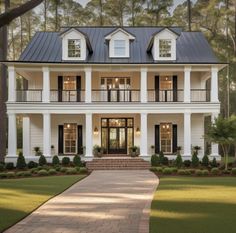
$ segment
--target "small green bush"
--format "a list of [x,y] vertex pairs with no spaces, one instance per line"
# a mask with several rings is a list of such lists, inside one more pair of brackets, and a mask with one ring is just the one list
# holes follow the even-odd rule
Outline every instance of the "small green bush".
[[177,173],[179,174],[177,175],[189,175],[192,173],[188,170],[183,169],[179,169]]
[[197,170],[193,169],[189,168],[191,169],[185,169],[188,170],[191,174],[195,174],[195,171]]
[[44,155],[40,155],[39,160],[38,162],[39,166],[43,166],[47,164],[47,161]]
[[68,157],[63,157],[62,160],[62,165],[64,165],[65,166],[70,164],[70,158]]
[[5,167],[4,164],[0,163],[0,172],[4,171]]
[[217,158],[213,158],[212,162],[210,164],[212,165],[210,166],[214,168],[218,167],[218,165],[216,159]]
[[81,167],[79,171],[80,174],[86,174],[88,172],[87,168],[83,167]]
[[163,174],[168,175],[172,174],[173,172],[172,168],[169,168],[167,167],[163,169]]
[[222,173],[227,175],[231,173],[231,171],[229,170],[223,170]]
[[208,155],[205,154],[202,159],[202,165],[206,167],[210,166],[209,165],[209,159]]
[[166,157],[164,157],[163,160],[162,164],[165,165],[167,165],[168,167],[169,163],[169,159]]
[[37,163],[33,161],[29,161],[28,165],[27,165],[29,169],[35,168],[39,165]]
[[203,171],[201,170],[196,170],[195,173],[197,176],[203,176]]
[[47,171],[49,171],[49,170],[51,167],[47,165],[43,165],[45,166],[42,166],[42,170],[43,169]]
[[192,162],[192,167],[196,168],[197,167],[199,166],[199,159],[197,155],[197,152],[194,152],[192,156],[192,159],[191,164]]
[[185,167],[190,167],[191,165],[191,161],[190,160],[186,160],[183,162]]
[[54,169],[58,172],[60,172],[61,168],[61,166],[56,166]]
[[156,167],[151,167],[149,170],[153,172],[156,172]]
[[7,173],[0,173],[0,178],[7,178]]
[[77,174],[77,172],[76,168],[68,168],[66,172],[66,174]]
[[162,173],[163,172],[163,168],[161,167],[156,167],[156,172],[158,173]]
[[209,171],[206,169],[205,169],[202,171],[204,176],[208,176],[209,175]]
[[220,174],[220,172],[219,168],[214,167],[214,168],[211,169],[211,174],[216,175]]
[[24,173],[23,171],[20,171],[16,173],[17,178],[18,177],[22,177]]
[[172,173],[177,173],[178,172],[178,168],[176,167],[171,167],[172,171]]
[[160,150],[159,157],[160,164],[164,164],[164,157],[165,157],[163,152],[161,151]]
[[179,168],[181,168],[183,164],[182,157],[179,153],[178,153],[176,158],[174,162],[175,166]]
[[15,177],[15,172],[7,172],[6,175],[7,173],[7,178],[11,178]]
[[73,165],[76,166],[81,167],[82,166],[81,157],[79,155],[75,155],[73,159]]
[[80,167],[76,166],[78,167],[75,167],[78,173],[80,171]]
[[36,173],[40,176],[47,176],[48,175],[48,171],[47,171],[43,169],[37,172],[39,173]]
[[60,161],[58,156],[56,155],[54,155],[52,159],[52,162],[53,166],[56,166],[60,164]]
[[5,164],[5,168],[8,170],[13,170],[14,168],[14,163],[13,162],[9,162]]
[[54,175],[58,173],[57,172],[56,170],[51,168],[51,170],[50,168],[48,172],[50,175]]
[[236,175],[236,168],[232,168],[232,172],[231,170],[232,175]]
[[17,169],[22,169],[26,168],[27,165],[26,164],[25,159],[22,152],[21,153],[20,151],[18,156],[16,165]]
[[160,165],[160,163],[159,156],[155,154],[151,156],[151,166],[155,167],[156,166]]
[[65,173],[66,173],[67,169],[66,167],[61,167],[60,170],[60,172]]
[[32,173],[30,171],[27,171],[23,172],[23,174],[24,177],[28,177],[32,176]]

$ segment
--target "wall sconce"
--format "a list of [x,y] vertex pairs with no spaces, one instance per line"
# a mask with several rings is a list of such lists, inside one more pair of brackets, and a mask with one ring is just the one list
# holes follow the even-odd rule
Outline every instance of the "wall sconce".
[[137,135],[140,135],[140,131],[139,127],[137,127],[136,132]]
[[94,135],[98,135],[98,129],[95,125],[94,131]]

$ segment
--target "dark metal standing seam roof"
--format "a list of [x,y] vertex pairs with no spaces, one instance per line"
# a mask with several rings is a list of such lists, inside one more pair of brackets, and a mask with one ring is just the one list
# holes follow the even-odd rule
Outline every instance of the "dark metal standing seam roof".
[[[163,27],[124,27],[124,29],[135,36],[135,40],[130,42],[130,58],[109,58],[109,51],[108,42],[104,40],[106,35],[113,31],[115,27],[78,27],[79,30],[87,35],[93,49],[93,53],[88,55],[86,61],[62,61],[62,40],[59,32],[37,32],[34,36],[31,41],[23,52],[18,61],[26,62],[69,63],[113,63],[113,64],[126,63],[136,64],[141,63],[147,64],[170,63],[178,64],[179,63],[219,63],[204,35],[200,32],[183,32],[181,28],[175,27],[169,29],[179,34],[176,45],[176,61],[154,61],[151,53],[147,53],[147,47],[150,40],[153,35],[163,29]],[[65,28],[66,31],[69,28]]]

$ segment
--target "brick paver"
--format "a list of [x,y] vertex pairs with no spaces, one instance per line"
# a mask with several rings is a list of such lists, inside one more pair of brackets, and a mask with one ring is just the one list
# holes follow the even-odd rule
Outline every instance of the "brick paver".
[[9,233],[37,233],[41,232],[58,233],[149,233],[149,210],[153,194],[158,184],[158,179],[154,174],[146,170],[130,171],[95,171],[89,176],[76,184],[61,194],[47,202],[23,220],[4,232]]

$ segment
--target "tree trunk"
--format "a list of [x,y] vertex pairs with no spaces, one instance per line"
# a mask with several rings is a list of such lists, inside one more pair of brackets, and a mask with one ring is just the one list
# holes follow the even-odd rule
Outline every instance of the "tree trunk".
[[191,0],[187,0],[188,10],[188,30],[191,31]]
[[22,16],[20,16],[20,50],[22,54],[23,48],[23,29],[22,26],[23,28],[22,20]]
[[44,0],[44,31],[46,31],[47,27],[47,0]]
[[[0,162],[4,162],[5,157],[6,153],[6,126],[7,122],[6,109],[6,105],[5,103],[7,99],[7,67],[1,63],[0,67],[1,71],[0,76],[0,84],[1,88],[0,95]],[[0,28],[0,60],[6,60],[7,58],[7,54],[8,42],[7,38],[8,30],[6,25]],[[10,2],[9,0],[5,0],[4,5],[5,3],[5,12],[10,6]]]

